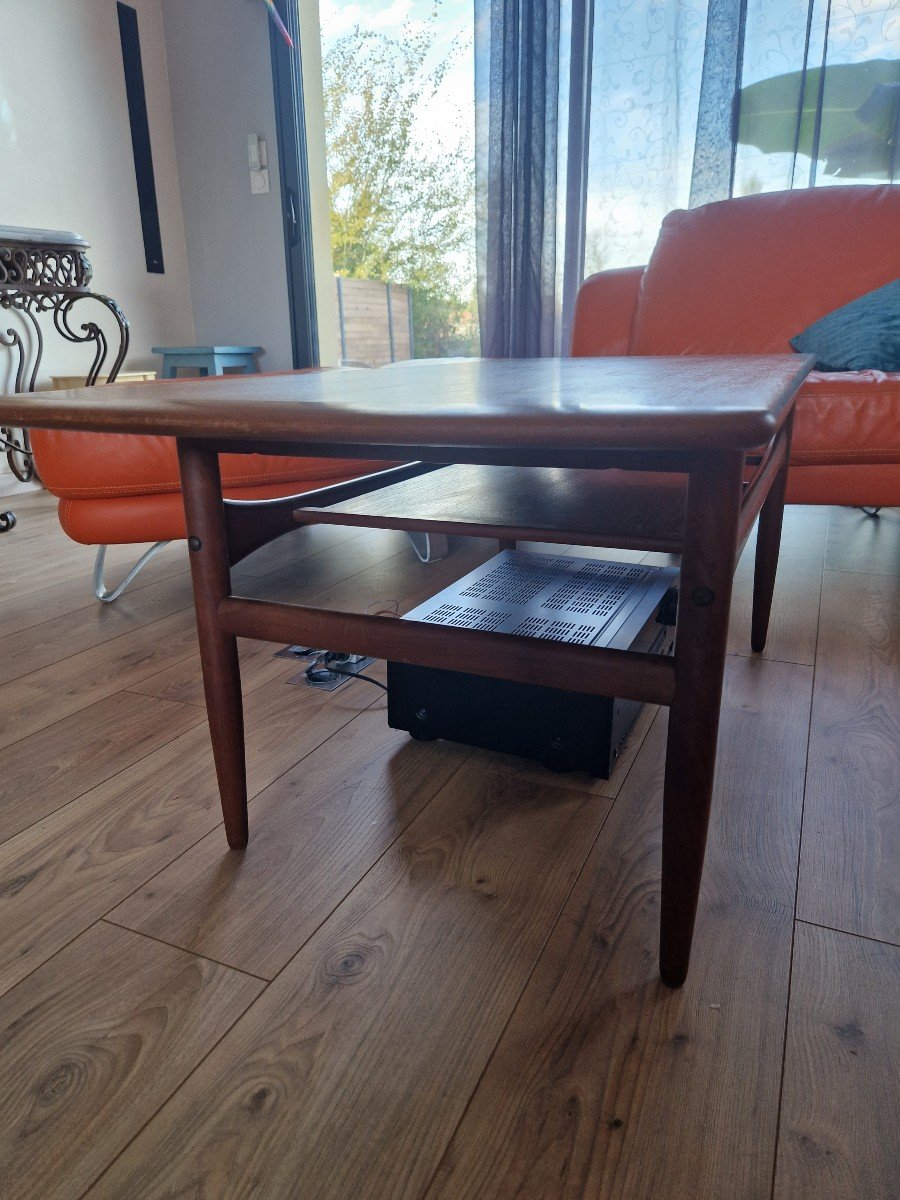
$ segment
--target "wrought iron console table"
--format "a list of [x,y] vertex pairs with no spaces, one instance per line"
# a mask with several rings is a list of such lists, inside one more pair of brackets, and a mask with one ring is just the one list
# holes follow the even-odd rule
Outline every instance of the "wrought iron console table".
[[[50,312],[53,326],[64,339],[73,343],[93,343],[95,353],[84,383],[93,387],[112,348],[115,355],[107,378],[112,383],[122,366],[129,344],[129,325],[115,301],[91,290],[92,268],[86,254],[90,244],[79,235],[69,232],[0,226],[0,308],[19,317],[18,324],[0,331],[0,346],[10,350],[14,372],[13,392],[34,391],[44,351],[44,340],[39,317]],[[25,483],[33,477],[34,469],[27,430],[0,426],[0,450],[5,451],[12,474]],[[104,307],[114,318],[118,347],[112,347],[107,332],[93,320],[74,326],[73,307],[83,299],[92,299]],[[15,514],[0,511],[0,533],[9,530],[15,523]]]

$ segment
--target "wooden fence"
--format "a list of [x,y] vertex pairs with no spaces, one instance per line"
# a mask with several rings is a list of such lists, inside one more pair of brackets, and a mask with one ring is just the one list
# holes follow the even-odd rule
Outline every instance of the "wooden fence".
[[350,279],[336,276],[339,329],[342,362],[347,365],[356,364],[375,367],[412,358],[414,349],[413,334],[412,299],[408,287],[371,280]]

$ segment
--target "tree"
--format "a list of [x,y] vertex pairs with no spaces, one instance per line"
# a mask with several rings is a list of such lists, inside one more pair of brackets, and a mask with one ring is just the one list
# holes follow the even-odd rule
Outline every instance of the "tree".
[[412,290],[416,353],[420,357],[476,352],[477,328],[474,301],[474,166],[471,140],[460,128],[445,146],[422,145],[418,118],[423,106],[438,99],[449,61],[431,64],[436,34],[434,19],[419,31],[407,28],[400,39],[356,29],[337,40],[324,60],[324,88],[332,246],[335,270],[346,277],[374,279],[404,284]]

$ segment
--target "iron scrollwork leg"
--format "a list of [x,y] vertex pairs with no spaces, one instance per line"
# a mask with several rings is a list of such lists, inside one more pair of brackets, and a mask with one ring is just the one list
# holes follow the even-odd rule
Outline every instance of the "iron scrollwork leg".
[[[7,348],[13,356],[15,392],[34,392],[45,343],[38,317],[51,312],[55,329],[67,341],[80,344],[94,343],[94,354],[85,382],[88,387],[96,384],[111,349],[108,335],[96,321],[88,320],[75,329],[72,321],[74,305],[82,298],[98,302],[114,318],[119,345],[107,377],[111,383],[118,376],[129,347],[129,326],[118,305],[111,298],[91,291],[92,268],[85,251],[89,244],[75,234],[47,232],[36,238],[33,231],[0,229],[0,310],[16,314],[24,327],[0,330],[0,348]],[[0,453],[5,453],[12,473],[22,482],[29,482],[35,475],[28,431],[4,427],[0,431]],[[4,511],[0,515],[0,534],[15,526],[15,515]]]

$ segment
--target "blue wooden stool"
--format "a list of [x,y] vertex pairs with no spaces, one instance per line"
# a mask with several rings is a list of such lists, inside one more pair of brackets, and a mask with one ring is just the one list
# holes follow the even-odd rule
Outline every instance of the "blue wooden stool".
[[263,349],[258,346],[199,346],[177,347],[152,347],[152,353],[164,356],[161,378],[168,379],[176,378],[180,368],[197,368],[201,376],[222,375],[229,369],[235,369],[242,373],[259,373],[259,368],[256,357]]

